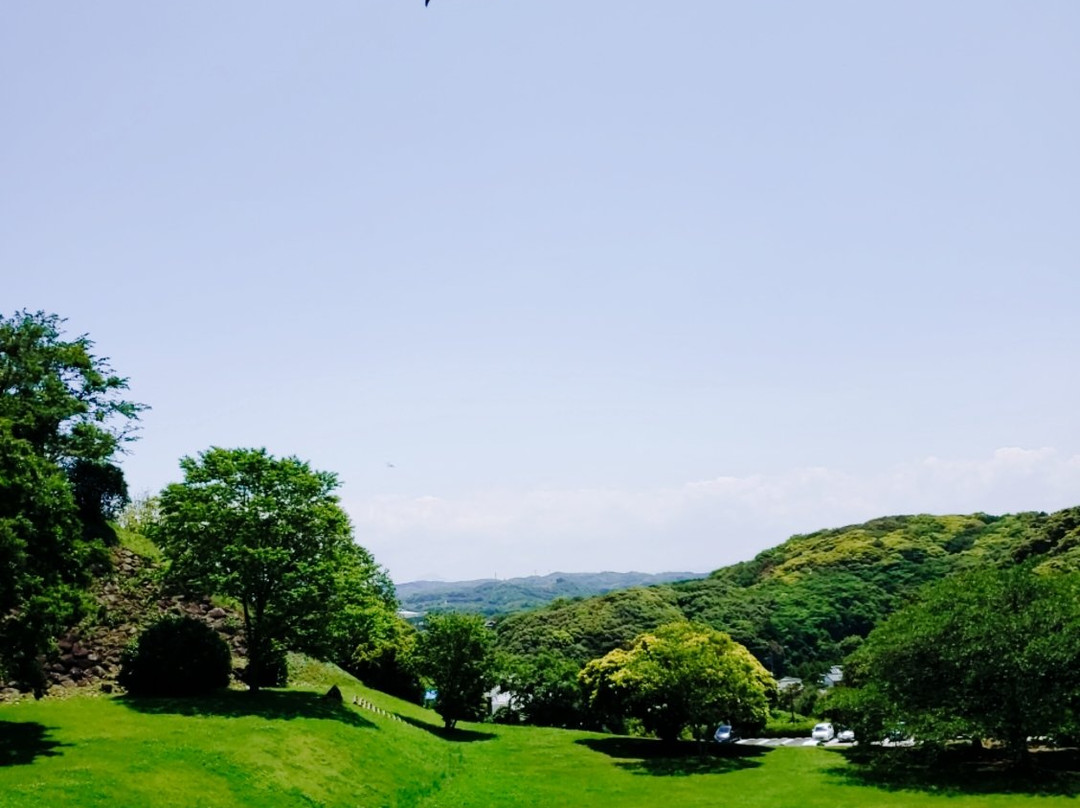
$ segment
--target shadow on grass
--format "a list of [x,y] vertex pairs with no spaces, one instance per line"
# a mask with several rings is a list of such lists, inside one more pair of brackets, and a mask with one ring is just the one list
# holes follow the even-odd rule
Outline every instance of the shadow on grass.
[[316,693],[263,690],[257,693],[238,691],[224,691],[210,696],[177,698],[158,698],[123,696],[116,700],[124,706],[140,713],[197,716],[237,717],[252,716],[273,720],[288,720],[300,718],[334,720],[359,728],[376,728],[375,724],[342,704],[328,700]]
[[50,757],[62,754],[56,750],[62,746],[71,746],[47,738],[51,728],[32,722],[0,722],[0,767],[31,764],[39,757]]
[[737,745],[722,745],[708,744],[703,755],[701,745],[695,742],[665,743],[659,740],[639,738],[612,737],[579,739],[576,743],[619,760],[618,767],[637,774],[657,776],[683,776],[697,774],[719,774],[761,766],[759,758],[768,752],[767,748]]
[[847,765],[832,767],[825,771],[834,780],[846,784],[875,787],[887,791],[913,791],[957,795],[1019,794],[1074,797],[1080,795],[1080,751],[1073,749],[1036,751],[1032,753],[1029,766],[1017,766],[999,750],[950,750],[945,752],[916,748],[876,748],[835,750],[834,754],[843,755],[847,760]]
[[395,714],[405,723],[428,732],[444,740],[455,742],[472,742],[489,740],[497,736],[493,733],[458,728],[450,729],[434,724],[427,723],[405,715]]

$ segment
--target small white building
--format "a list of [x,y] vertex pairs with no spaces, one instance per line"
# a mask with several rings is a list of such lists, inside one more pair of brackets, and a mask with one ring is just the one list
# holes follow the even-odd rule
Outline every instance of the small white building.
[[490,702],[490,708],[492,715],[501,708],[510,707],[513,699],[513,694],[509,692],[503,691],[497,687],[487,694]]
[[843,680],[843,666],[833,665],[827,673],[822,676],[822,683],[825,688],[832,687],[839,683]]

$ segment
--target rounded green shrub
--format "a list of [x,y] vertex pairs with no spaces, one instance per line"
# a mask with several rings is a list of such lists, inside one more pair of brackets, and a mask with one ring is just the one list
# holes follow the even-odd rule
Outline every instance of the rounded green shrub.
[[122,655],[119,683],[132,695],[149,696],[189,696],[205,694],[228,685],[231,671],[231,658],[229,648],[222,638],[207,625],[188,617],[166,617],[148,627]]

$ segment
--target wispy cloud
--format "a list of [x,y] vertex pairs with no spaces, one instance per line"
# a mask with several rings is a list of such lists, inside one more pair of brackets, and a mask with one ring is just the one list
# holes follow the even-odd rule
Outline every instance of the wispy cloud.
[[793,534],[898,513],[1001,513],[1025,510],[1052,510],[1080,502],[1080,455],[1065,456],[1051,448],[1028,449],[1006,446],[981,459],[924,458],[869,475],[821,467],[799,468],[785,473],[719,477],[663,488],[634,491],[602,488],[528,491],[494,490],[462,498],[382,496],[345,502],[361,539],[398,581],[430,576],[451,579],[599,569],[658,571],[675,569],[705,571],[749,557]]

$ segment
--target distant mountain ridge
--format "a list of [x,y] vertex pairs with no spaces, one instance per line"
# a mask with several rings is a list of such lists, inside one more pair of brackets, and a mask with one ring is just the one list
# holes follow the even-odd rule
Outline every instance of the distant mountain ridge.
[[607,571],[592,573],[567,573],[557,572],[542,576],[532,576],[504,579],[483,579],[450,582],[432,581],[414,581],[395,585],[402,609],[419,612],[440,611],[465,611],[491,616],[540,607],[557,600],[590,597],[622,589],[705,578],[707,573],[683,572],[666,572],[653,574],[636,572],[623,573]]

